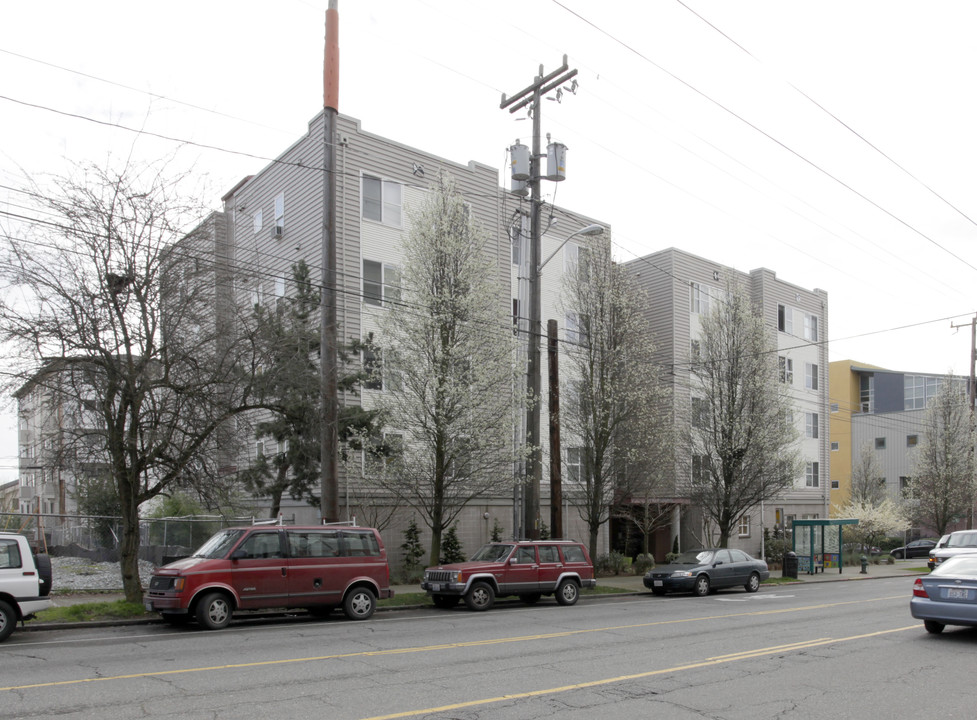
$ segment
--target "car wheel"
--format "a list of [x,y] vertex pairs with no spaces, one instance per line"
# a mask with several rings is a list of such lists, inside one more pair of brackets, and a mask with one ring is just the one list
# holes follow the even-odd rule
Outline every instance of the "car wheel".
[[745,586],[745,590],[750,593],[757,592],[760,586],[761,582],[759,573],[753,572],[750,576]]
[[470,610],[477,611],[484,611],[489,609],[494,605],[495,594],[493,588],[488,583],[482,582],[474,582],[465,596],[465,604]]
[[537,603],[541,597],[541,593],[529,593],[519,595],[519,599],[524,603],[530,605]]
[[461,597],[454,595],[443,595],[437,594],[432,596],[432,600],[435,607],[442,609],[449,609],[454,607],[459,601]]
[[904,553],[900,552],[893,552],[892,555],[895,559],[903,559],[904,555]]
[[924,626],[925,630],[929,633],[936,634],[941,634],[945,627],[945,625],[935,621],[929,620],[924,620]]
[[579,598],[579,588],[575,581],[568,579],[564,579],[558,586],[556,592],[556,599],[559,604],[565,606],[570,606],[575,604]]
[[205,595],[196,605],[195,616],[198,623],[209,630],[217,630],[226,627],[231,620],[232,608],[227,596],[218,592],[213,592]]
[[652,587],[652,593],[657,596],[663,596],[666,594],[666,590],[663,588],[658,587],[654,587],[653,589]]
[[14,630],[16,625],[17,617],[13,607],[4,601],[0,601],[0,642],[6,639]]
[[710,581],[707,575],[701,574],[696,579],[693,588],[693,594],[698,597],[703,597],[708,595],[710,591]]
[[351,620],[365,620],[370,618],[374,614],[376,607],[376,598],[373,592],[369,588],[363,587],[357,587],[347,593],[343,602],[343,611],[347,618]]

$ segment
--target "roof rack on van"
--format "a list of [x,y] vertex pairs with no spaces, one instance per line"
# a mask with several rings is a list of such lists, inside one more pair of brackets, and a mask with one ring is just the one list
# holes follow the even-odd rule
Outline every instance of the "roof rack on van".
[[277,518],[265,519],[259,520],[252,516],[252,525],[283,525],[283,514],[279,512]]
[[324,526],[349,526],[354,527],[357,525],[355,515],[351,520],[343,521],[327,522],[323,521],[322,524]]

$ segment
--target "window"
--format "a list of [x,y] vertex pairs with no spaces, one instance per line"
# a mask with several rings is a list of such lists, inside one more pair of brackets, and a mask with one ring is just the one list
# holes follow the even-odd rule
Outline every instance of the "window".
[[874,411],[874,375],[860,375],[860,412],[865,413],[869,413]]
[[253,232],[256,234],[261,231],[262,227],[262,212],[259,208],[259,210],[253,214]]
[[840,449],[840,443],[837,441],[832,441],[830,445],[831,452],[832,451],[839,451]]
[[275,221],[273,232],[273,236],[280,237],[283,235],[285,222],[284,217],[285,212],[284,205],[284,193],[280,193],[275,199],[274,205]]
[[572,545],[567,546],[563,546],[562,549],[563,556],[566,563],[584,562],[585,560],[583,551],[580,546]]
[[22,565],[22,561],[18,543],[15,539],[13,540],[0,540],[0,569],[20,568]]
[[778,357],[780,372],[780,381],[785,384],[791,385],[793,382],[793,366],[792,359],[782,356]]
[[702,360],[701,349],[701,342],[697,339],[690,339],[690,370],[696,373],[697,369],[696,366],[700,364]]
[[558,563],[560,562],[558,549],[557,546],[541,545],[537,547],[540,563]]
[[521,261],[523,244],[523,235],[519,227],[512,227],[510,232],[511,242],[511,249],[512,253],[511,258],[512,265],[520,265]]
[[238,550],[244,552],[244,559],[281,558],[283,556],[279,534],[276,530],[275,532],[259,532],[251,534],[241,545]]
[[341,535],[343,550],[343,555],[353,557],[375,557],[380,555],[379,544],[375,534],[371,531],[349,530],[341,530]]
[[580,344],[587,344],[589,337],[589,316],[584,314],[568,313],[566,317],[566,338],[568,342]]
[[805,486],[815,488],[820,487],[819,468],[819,462],[809,462],[806,464],[805,477]]
[[692,485],[698,485],[708,483],[710,478],[711,461],[709,456],[695,454],[692,458]]
[[256,450],[255,452],[256,458],[260,458],[264,457],[265,453],[265,445],[263,441],[257,441],[255,446]]
[[906,447],[915,447],[918,443],[918,435],[913,434],[911,435],[907,435],[906,442]]
[[782,305],[778,305],[778,330],[788,334],[793,334],[793,309],[788,306]]
[[513,331],[514,334],[518,334],[519,329],[520,311],[520,303],[518,299],[514,298],[512,300],[512,309]]
[[739,521],[738,528],[738,537],[750,537],[750,516],[746,515],[742,515]]
[[584,477],[584,453],[582,447],[567,447],[567,454],[566,464],[567,474],[567,479],[572,482],[581,483]]
[[839,404],[837,403],[831,403],[830,406],[830,411],[831,413],[835,413],[839,412]]
[[382,363],[382,359],[379,350],[375,350],[370,348],[363,349],[363,369],[369,376],[363,381],[362,385],[364,389],[373,390],[383,390]]
[[805,363],[805,388],[813,390],[818,390],[818,368],[817,364]]
[[884,450],[886,447],[886,437],[876,437],[875,440],[875,449],[880,450]]
[[581,283],[589,283],[590,278],[589,259],[589,248],[570,243],[566,246],[566,250],[564,258],[564,272],[572,277],[576,277]]
[[805,436],[811,438],[819,438],[818,413],[805,413]]
[[904,377],[904,410],[927,408],[930,405],[938,393],[941,378],[908,375]]
[[363,176],[362,205],[362,218],[400,228],[402,221],[402,186],[398,183],[382,180],[375,177]]
[[695,314],[708,314],[710,311],[710,299],[712,296],[711,288],[706,285],[701,285],[698,283],[690,282],[690,311]]
[[698,397],[692,397],[691,401],[692,417],[692,425],[697,428],[706,430],[709,426],[709,408],[705,399]]
[[280,299],[285,297],[286,291],[286,281],[284,277],[275,277],[275,295],[276,299]]
[[364,259],[363,264],[363,302],[370,305],[379,306],[385,303],[399,302],[401,298],[401,283],[400,270],[397,266]]
[[811,315],[804,313],[804,339],[814,342],[818,342],[818,319],[816,315]]

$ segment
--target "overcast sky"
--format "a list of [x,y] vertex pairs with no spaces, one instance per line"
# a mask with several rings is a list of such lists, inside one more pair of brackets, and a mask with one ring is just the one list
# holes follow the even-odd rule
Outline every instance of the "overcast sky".
[[[501,183],[508,184],[506,148],[518,138],[530,142],[531,121],[499,109],[502,92],[512,95],[561,64],[564,53],[579,71],[577,92],[542,105],[542,129],[569,147],[565,183],[543,183],[549,201],[612,224],[616,257],[625,261],[673,246],[745,271],[765,266],[789,283],[828,291],[830,360],[850,359],[899,370],[969,373],[970,331],[950,328],[970,321],[977,307],[977,107],[972,90],[977,58],[977,3],[876,1],[530,0],[340,0],[340,112],[361,119],[363,129],[463,164],[471,160],[499,168]],[[221,195],[298,139],[321,106],[325,0],[120,2],[37,2],[4,4],[0,41],[0,234],[10,232],[25,174],[66,173],[71,162],[153,158],[174,153],[209,185],[207,203],[218,209]],[[0,480],[16,478],[16,425],[9,407],[0,416]]]

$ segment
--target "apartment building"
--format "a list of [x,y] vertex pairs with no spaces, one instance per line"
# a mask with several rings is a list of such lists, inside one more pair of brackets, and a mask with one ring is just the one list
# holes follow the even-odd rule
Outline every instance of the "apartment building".
[[[476,162],[459,164],[362,130],[360,121],[340,114],[337,120],[339,142],[336,148],[337,319],[340,343],[365,338],[376,329],[385,303],[400,298],[400,269],[403,263],[402,240],[410,229],[412,212],[442,172],[451,175],[478,223],[490,238],[487,248],[500,304],[512,314],[514,333],[526,335],[528,261],[528,201],[499,187],[499,170]],[[245,286],[236,288],[240,303],[271,306],[291,292],[291,266],[304,259],[316,281],[321,277],[323,233],[323,115],[310,121],[308,132],[265,168],[241,181],[223,197],[224,226],[234,265]],[[566,239],[595,221],[559,208],[548,207],[541,257],[554,256],[541,273],[542,319],[558,318],[562,337],[567,331],[567,315],[558,309],[563,269],[577,262],[587,238]],[[488,539],[496,521],[509,533],[517,525],[521,464],[513,469],[513,492],[472,504],[461,516],[458,533],[467,552]],[[339,490],[340,512],[363,522],[365,506],[395,502],[356,480],[355,473],[344,473]],[[319,510],[285,497],[281,511],[298,522],[317,522]],[[394,391],[382,382],[363,388],[359,396],[347,396],[340,401],[372,407],[377,393]],[[254,461],[258,454],[275,454],[274,440],[252,438],[240,465]],[[398,538],[410,519],[410,509],[400,508],[389,525],[391,538]],[[575,511],[568,512],[568,533],[581,538],[585,534]],[[525,428],[514,428],[514,439],[524,436]],[[543,478],[548,476],[549,457],[545,455]],[[544,362],[542,388],[548,386]],[[544,517],[548,494],[543,488]]]
[[[873,456],[887,495],[894,500],[901,500],[912,475],[915,449],[925,431],[926,410],[936,398],[945,375],[896,371],[850,360],[841,360],[830,363],[830,389],[831,477],[837,480],[837,487],[833,486],[831,501],[833,513],[850,500],[853,470],[859,463],[864,452]],[[955,376],[952,380],[958,384],[960,394],[966,397],[969,381],[967,377]],[[965,520],[949,530],[966,529]]]
[[[690,366],[701,331],[701,320],[721,298],[728,281],[735,280],[760,310],[779,358],[780,380],[788,385],[794,409],[793,418],[799,432],[803,472],[782,495],[743,515],[738,534],[730,544],[758,556],[762,550],[764,529],[789,526],[793,519],[824,518],[828,516],[830,475],[827,424],[828,407],[827,362],[828,312],[827,293],[821,289],[807,290],[779,279],[773,271],[761,268],[746,273],[671,247],[625,264],[648,299],[647,311],[660,357],[670,372],[677,425],[690,415],[680,410],[694,406],[694,388]],[[701,515],[689,504],[687,491],[694,468],[688,450],[678,449],[674,473],[672,522],[666,538],[683,549],[709,544],[711,538],[703,537]],[[656,556],[662,555],[661,539],[656,537]]]

